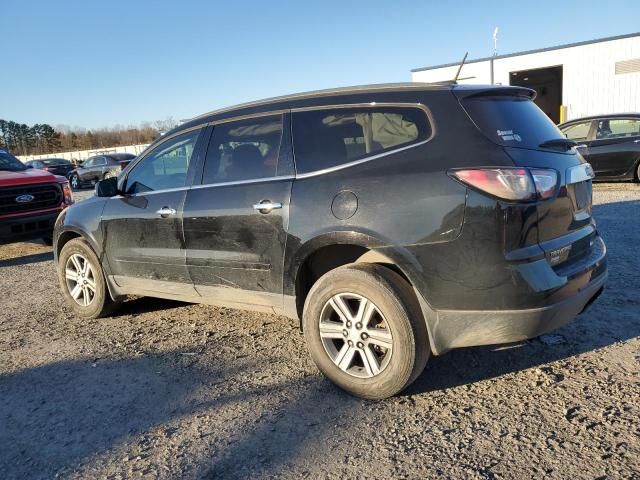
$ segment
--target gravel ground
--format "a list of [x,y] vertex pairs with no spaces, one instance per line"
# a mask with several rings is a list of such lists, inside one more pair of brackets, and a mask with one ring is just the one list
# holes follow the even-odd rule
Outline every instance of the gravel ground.
[[594,211],[610,253],[610,277],[607,290],[590,310],[552,335],[501,348],[469,348],[431,359],[422,377],[403,395],[381,402],[362,401],[346,395],[322,377],[309,359],[296,325],[282,317],[145,298],[130,300],[110,319],[79,321],[61,302],[49,247],[33,243],[0,246],[0,473],[1,478],[373,478],[640,478],[640,280],[637,248],[640,241],[640,187],[627,184],[596,186]]

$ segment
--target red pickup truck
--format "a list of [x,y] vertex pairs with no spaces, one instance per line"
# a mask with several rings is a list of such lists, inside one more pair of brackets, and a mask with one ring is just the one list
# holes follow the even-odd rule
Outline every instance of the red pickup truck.
[[0,149],[0,244],[29,239],[42,238],[47,244],[51,243],[54,223],[59,213],[74,202],[71,190],[66,178],[52,174],[46,171],[28,168],[6,150]]

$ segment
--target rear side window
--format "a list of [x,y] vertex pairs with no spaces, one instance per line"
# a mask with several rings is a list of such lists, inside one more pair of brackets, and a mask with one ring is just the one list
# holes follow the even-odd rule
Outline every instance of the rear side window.
[[203,183],[208,184],[268,178],[276,175],[280,145],[282,136],[282,115],[275,115],[219,124],[215,126],[209,143],[203,177]]
[[582,141],[587,140],[591,125],[591,122],[587,122],[585,123],[580,123],[571,125],[563,128],[563,132],[568,139],[576,141]]
[[322,109],[294,113],[292,130],[297,173],[306,173],[328,168],[407,146],[426,140],[431,136],[431,127],[424,111],[417,108],[383,107],[376,108],[353,108]]
[[618,138],[631,137],[640,135],[640,120],[636,119],[607,119],[597,121],[596,135],[596,139],[613,139]]
[[546,141],[566,138],[549,118],[531,99],[523,97],[494,95],[496,96],[489,96],[468,97],[462,101],[462,105],[479,129],[491,140],[499,145],[529,148],[537,148]]

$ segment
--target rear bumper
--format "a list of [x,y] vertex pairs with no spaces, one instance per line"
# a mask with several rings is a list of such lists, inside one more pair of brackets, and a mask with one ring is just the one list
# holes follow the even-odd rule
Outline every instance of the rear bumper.
[[[545,278],[549,285],[555,285],[550,289],[536,294],[544,293],[548,303],[542,307],[510,310],[484,310],[478,311],[444,310],[433,311],[428,314],[432,348],[437,355],[454,348],[506,343],[530,339],[553,330],[571,321],[593,302],[602,293],[608,274],[607,267],[606,248],[603,241],[597,236],[597,242],[591,254],[569,271],[553,270],[545,260],[524,264],[523,278]],[[536,275],[529,275],[533,269],[537,269]],[[531,285],[533,291],[537,290],[535,285]]]
[[52,235],[55,222],[59,214],[64,209],[60,207],[45,213],[17,216],[5,218],[0,218],[0,244],[3,244],[40,238],[45,236]]

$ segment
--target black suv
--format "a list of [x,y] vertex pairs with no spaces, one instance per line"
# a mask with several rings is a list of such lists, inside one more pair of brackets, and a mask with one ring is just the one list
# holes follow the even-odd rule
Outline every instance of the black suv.
[[281,97],[220,110],[191,120],[156,141],[117,178],[97,183],[97,196],[65,210],[56,223],[55,252],[61,286],[67,303],[83,318],[106,314],[125,294],[145,295],[276,313],[300,320],[313,360],[326,376],[350,393],[367,398],[383,398],[401,391],[421,373],[430,354],[439,355],[453,348],[517,341],[539,335],[574,319],[602,290],[607,274],[605,246],[597,232],[591,212],[592,169],[532,100],[535,92],[519,87],[471,87],[411,83],[339,89]]

